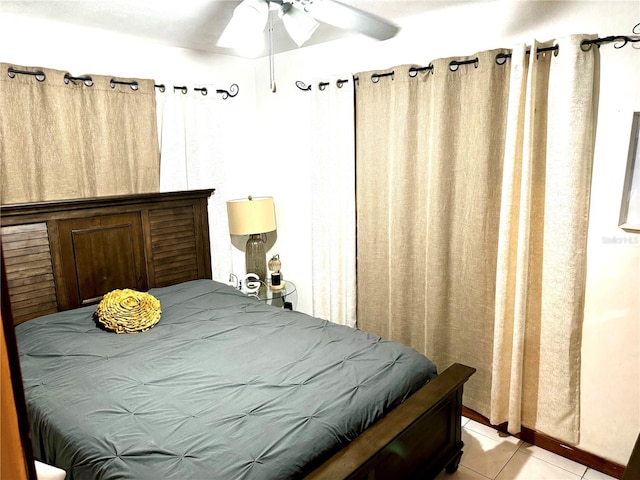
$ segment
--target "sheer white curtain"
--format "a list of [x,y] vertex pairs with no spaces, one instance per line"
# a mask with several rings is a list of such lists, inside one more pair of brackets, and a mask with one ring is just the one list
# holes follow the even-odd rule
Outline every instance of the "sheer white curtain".
[[239,127],[240,113],[234,106],[233,98],[223,99],[221,95],[216,94],[216,87],[212,85],[201,85],[182,84],[175,86],[165,82],[165,91],[156,91],[156,98],[158,117],[158,135],[160,147],[160,191],[194,190],[208,188],[216,188],[215,194],[209,199],[209,218],[213,279],[226,282],[232,269],[232,256],[229,236],[225,198],[228,183],[225,169],[228,161],[233,157],[233,146],[230,142]]
[[317,81],[312,86],[312,116],[310,128],[312,137],[311,149],[312,203],[312,271],[313,315],[353,327],[356,323],[355,272],[355,165],[354,100],[353,78],[351,74]]

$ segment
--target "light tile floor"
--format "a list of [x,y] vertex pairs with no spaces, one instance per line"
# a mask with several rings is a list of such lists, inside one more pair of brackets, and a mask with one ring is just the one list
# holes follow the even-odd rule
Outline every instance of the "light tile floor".
[[614,478],[520,440],[474,421],[463,417],[462,421],[463,431],[464,453],[461,460],[459,469],[453,474],[448,474],[444,472],[438,476],[436,480],[595,480],[614,480]]

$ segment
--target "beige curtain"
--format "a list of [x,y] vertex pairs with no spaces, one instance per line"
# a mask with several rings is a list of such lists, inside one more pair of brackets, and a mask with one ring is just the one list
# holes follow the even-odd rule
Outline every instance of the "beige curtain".
[[[525,46],[513,50],[496,50],[454,60],[470,61],[452,71],[449,58],[433,61],[433,69],[409,76],[410,66],[396,67],[373,84],[370,71],[361,73],[356,95],[358,274],[358,327],[406,343],[429,356],[442,370],[455,361],[477,368],[465,391],[464,405],[490,418],[496,424],[508,421],[510,431],[519,431],[521,424],[572,443],[578,441],[580,340],[584,286],[586,234],[594,130],[597,52],[579,48],[584,35],[557,40],[558,52],[534,53],[546,44],[529,46],[533,54],[526,55]],[[502,65],[496,62],[497,54],[513,55]]]
[[[110,77],[91,75],[92,86],[88,86],[84,81],[66,79],[64,71],[0,64],[0,122],[1,200],[3,204],[159,191],[159,157],[156,124],[154,81],[136,79],[138,89],[112,82],[126,81]],[[24,71],[42,71],[45,77],[17,73],[9,75],[10,69]]]

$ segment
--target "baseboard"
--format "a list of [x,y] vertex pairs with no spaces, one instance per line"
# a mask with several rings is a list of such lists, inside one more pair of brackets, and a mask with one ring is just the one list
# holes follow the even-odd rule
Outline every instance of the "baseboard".
[[[526,427],[522,427],[521,433],[515,436],[528,443],[544,449],[603,473],[618,479],[622,478],[626,466],[624,466],[591,453],[565,444],[559,440],[537,432]],[[487,418],[472,410],[463,406],[462,409],[462,415],[499,431],[507,433],[507,427],[506,423],[499,425],[492,425]]]

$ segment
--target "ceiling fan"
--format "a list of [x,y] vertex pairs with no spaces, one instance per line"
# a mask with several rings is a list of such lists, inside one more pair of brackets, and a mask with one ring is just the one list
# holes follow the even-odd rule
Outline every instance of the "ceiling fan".
[[380,17],[335,0],[243,0],[235,9],[231,20],[218,40],[217,45],[221,47],[236,48],[252,43],[261,45],[264,36],[263,32],[267,24],[271,22],[270,10],[278,9],[278,14],[290,36],[299,47],[309,40],[321,22],[352,32],[363,34],[378,40],[385,40],[397,35],[399,27]]
[[288,33],[298,46],[302,46],[313,34],[321,22],[352,32],[362,34],[380,40],[385,40],[397,35],[399,27],[382,18],[335,0],[243,0],[235,9],[231,20],[217,41],[219,47],[249,50],[263,48],[265,26],[268,24],[270,83],[271,92],[276,93],[273,47],[273,20],[270,11],[276,9]]

